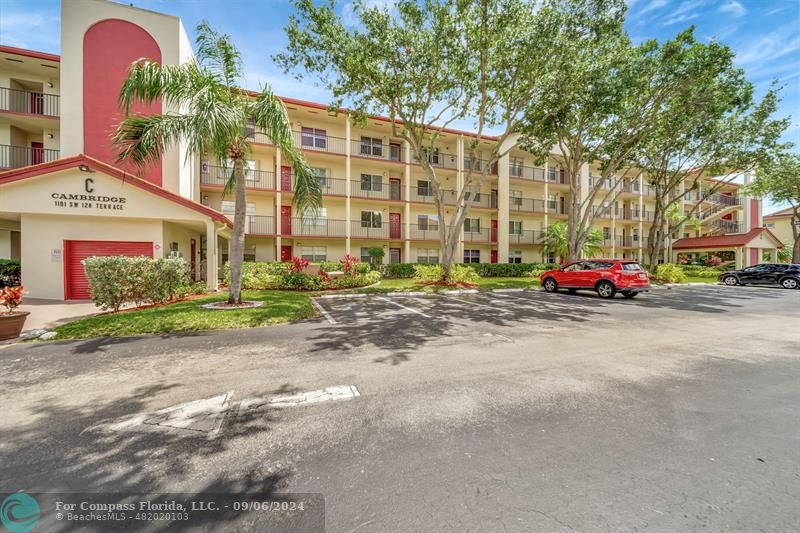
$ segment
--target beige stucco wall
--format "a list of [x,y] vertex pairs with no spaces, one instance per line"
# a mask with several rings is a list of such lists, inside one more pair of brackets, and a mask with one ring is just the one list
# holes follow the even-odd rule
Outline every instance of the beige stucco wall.
[[773,227],[769,227],[770,231],[784,244],[791,244],[794,240],[791,223],[792,219],[791,217],[777,217],[769,219],[765,218],[765,223],[769,224],[773,224]]
[[163,235],[162,239],[163,247],[163,255],[166,256],[170,254],[170,243],[174,242],[178,244],[178,254],[185,259],[188,267],[191,263],[191,240],[194,239],[196,243],[195,258],[195,280],[200,279],[202,274],[200,266],[202,233],[178,224],[169,222],[163,223]]
[[0,230],[0,259],[11,259],[11,231],[5,230]]

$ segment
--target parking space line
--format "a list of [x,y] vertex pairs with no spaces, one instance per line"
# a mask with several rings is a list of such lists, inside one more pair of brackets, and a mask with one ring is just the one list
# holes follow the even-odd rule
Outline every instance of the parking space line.
[[390,299],[385,297],[378,297],[378,299],[382,300],[401,308],[414,313],[425,317],[430,319],[430,316],[416,309],[409,307],[405,306]]
[[312,303],[315,307],[326,319],[330,324],[337,324],[336,320],[332,317],[328,311],[318,302],[312,298]]

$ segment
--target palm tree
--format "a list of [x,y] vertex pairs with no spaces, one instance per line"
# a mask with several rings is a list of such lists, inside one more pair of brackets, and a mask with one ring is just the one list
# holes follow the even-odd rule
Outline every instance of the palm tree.
[[[551,252],[558,257],[560,263],[564,263],[565,258],[569,256],[569,242],[567,228],[567,224],[561,220],[548,226],[546,230],[543,242],[545,253]],[[580,257],[593,257],[597,255],[602,251],[603,235],[601,231],[593,228],[589,232],[581,250]]]
[[[197,59],[182,65],[164,65],[145,59],[134,62],[120,91],[119,102],[126,115],[115,132],[114,142],[119,148],[118,161],[129,160],[140,166],[157,163],[166,147],[178,141],[186,141],[191,156],[211,155],[222,162],[230,160],[232,169],[223,194],[235,193],[235,209],[230,259],[229,303],[241,303],[241,285],[246,215],[245,162],[251,150],[254,130],[263,131],[291,165],[295,178],[293,202],[298,212],[304,213],[321,205],[320,183],[314,176],[301,152],[295,147],[287,112],[281,100],[266,86],[256,96],[240,87],[243,71],[241,55],[231,41],[230,36],[213,31],[205,21],[197,26]],[[150,103],[160,99],[175,112],[147,115],[129,115],[134,102]]]

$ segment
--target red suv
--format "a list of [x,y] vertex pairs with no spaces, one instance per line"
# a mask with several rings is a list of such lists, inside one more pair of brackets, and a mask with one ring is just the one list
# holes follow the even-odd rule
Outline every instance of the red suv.
[[637,261],[613,259],[593,259],[576,261],[565,264],[561,269],[547,271],[540,275],[541,284],[547,292],[555,292],[559,289],[567,289],[568,292],[573,293],[578,290],[594,290],[601,298],[613,298],[618,291],[626,298],[633,298],[640,292],[646,292],[650,289],[649,276],[640,266]]

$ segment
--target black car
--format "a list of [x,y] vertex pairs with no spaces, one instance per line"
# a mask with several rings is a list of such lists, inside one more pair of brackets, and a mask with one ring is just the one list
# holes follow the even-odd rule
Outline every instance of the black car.
[[742,269],[723,272],[719,277],[719,281],[726,285],[770,284],[771,285],[777,284],[787,289],[795,289],[800,288],[800,264],[782,264],[766,263],[752,266]]

